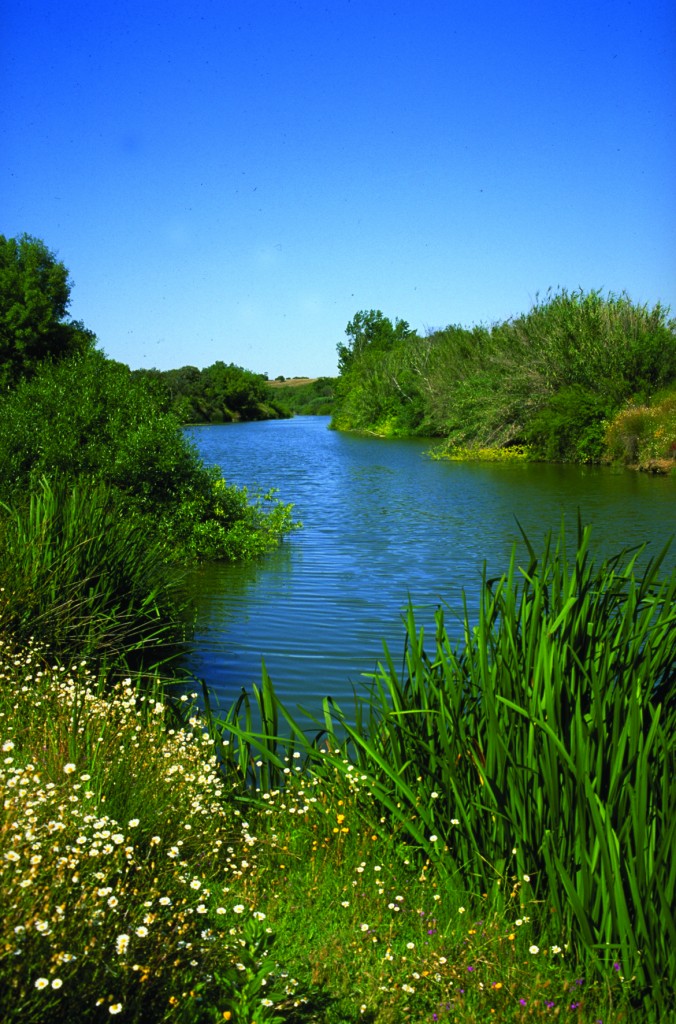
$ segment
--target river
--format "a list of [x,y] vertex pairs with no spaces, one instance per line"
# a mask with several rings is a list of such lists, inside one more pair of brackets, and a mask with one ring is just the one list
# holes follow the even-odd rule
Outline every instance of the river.
[[[599,555],[611,555],[623,547],[647,543],[649,553],[657,553],[676,530],[676,477],[656,477],[603,467],[507,463],[503,464],[434,462],[425,456],[430,440],[382,440],[329,431],[329,417],[299,417],[289,420],[193,427],[186,429],[206,464],[220,464],[229,483],[265,490],[276,487],[283,502],[292,502],[304,528],[284,540],[279,549],[255,565],[209,565],[196,570],[191,582],[197,608],[197,628],[187,667],[210,686],[222,706],[260,677],[262,658],[279,694],[286,702],[316,709],[325,694],[345,701],[382,656],[384,639],[399,664],[405,635],[401,618],[409,600],[416,606],[419,624],[432,625],[434,609],[442,604],[450,631],[461,604],[463,587],[471,609],[475,609],[483,562],[491,574],[505,570],[514,543],[525,553],[517,519],[538,550],[547,529],[558,533],[563,516],[572,544],[578,511],[593,528],[594,548]],[[668,568],[676,564],[676,545],[669,552]]]

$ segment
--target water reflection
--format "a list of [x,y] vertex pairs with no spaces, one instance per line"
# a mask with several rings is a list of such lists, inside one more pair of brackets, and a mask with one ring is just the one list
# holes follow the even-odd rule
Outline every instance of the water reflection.
[[573,541],[578,508],[593,527],[595,552],[609,556],[621,547],[649,541],[654,552],[676,528],[674,509],[676,481],[598,467],[441,463],[423,457],[430,441],[384,441],[329,432],[326,418],[299,417],[289,421],[193,428],[190,432],[206,462],[221,464],[230,482],[265,489],[277,487],[283,500],[293,502],[305,527],[257,566],[206,566],[194,573],[193,586],[198,609],[198,630],[189,666],[227,702],[242,687],[259,680],[262,657],[282,697],[316,706],[325,694],[344,699],[381,657],[384,638],[399,662],[404,634],[402,619],[409,597],[419,609],[420,623],[432,630],[434,608],[443,603],[459,611],[463,586],[473,609],[484,560],[490,574],[505,569],[514,542],[525,553],[518,522],[538,549],[547,530],[558,532],[563,516]]

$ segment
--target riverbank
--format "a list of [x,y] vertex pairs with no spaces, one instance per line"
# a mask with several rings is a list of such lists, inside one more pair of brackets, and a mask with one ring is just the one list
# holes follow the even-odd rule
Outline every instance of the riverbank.
[[213,738],[195,715],[172,725],[173,709],[161,692],[141,692],[129,681],[104,697],[83,664],[61,672],[44,661],[44,653],[14,650],[4,643],[1,657],[2,788],[0,885],[2,893],[0,976],[4,1024],[119,1021],[140,1023],[217,1021],[338,1024],[452,1021],[468,1024],[493,1013],[500,1021],[553,1020],[564,1013],[584,1023],[631,1021],[632,982],[615,969],[598,981],[588,977],[562,937],[559,945],[542,941],[538,906],[527,881],[507,875],[509,898],[498,903],[471,894],[468,878],[442,881],[430,864],[422,871],[403,851],[399,834],[371,825],[375,809],[358,773],[307,774],[291,757],[286,787],[245,794],[239,780],[219,774]]
[[358,312],[346,328],[348,344],[338,346],[340,374],[333,424],[336,429],[364,430],[393,437],[425,436],[443,438],[450,447],[470,449],[527,445],[537,461],[589,464],[611,461],[645,463],[647,459],[673,459],[676,442],[676,324],[666,307],[638,305],[625,295],[563,290],[537,300],[528,312],[501,323],[469,327],[451,325],[420,338],[404,320],[391,321],[379,311]]
[[229,1020],[237,1024],[398,1024],[402,1022],[552,1021],[563,1016],[588,1024],[671,1020],[676,997],[673,928],[674,727],[673,690],[676,572],[661,579],[659,559],[638,576],[618,561],[595,567],[585,532],[570,563],[549,544],[522,576],[512,563],[499,581],[484,582],[479,621],[456,647],[438,617],[434,650],[426,652],[411,611],[404,674],[387,656],[372,690],[347,712],[328,699],[314,725],[280,700],[268,678],[219,717],[198,713],[189,694],[140,677],[109,687],[82,662],[59,667],[45,650],[2,644],[0,669],[2,894],[0,989],[9,994],[3,1024],[121,1021],[143,1024]]

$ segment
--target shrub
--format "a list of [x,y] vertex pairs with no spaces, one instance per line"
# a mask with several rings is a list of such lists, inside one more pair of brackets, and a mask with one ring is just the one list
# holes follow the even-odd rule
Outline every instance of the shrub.
[[640,395],[643,401],[676,378],[676,323],[659,303],[653,309],[632,303],[627,295],[558,291],[538,300],[528,313],[502,323],[468,329],[456,325],[434,332],[424,339],[406,335],[394,343],[376,345],[361,334],[341,367],[333,425],[340,429],[374,429],[381,433],[418,433],[447,436],[452,444],[462,447],[503,447],[526,442],[533,445],[539,457],[559,461],[593,462],[602,458],[605,421],[631,396]]
[[600,461],[603,454],[606,420],[609,410],[609,403],[605,396],[588,390],[578,385],[571,385],[561,389],[553,394],[546,405],[537,412],[524,429],[523,434],[528,444],[532,445],[534,456],[550,461],[587,463]]
[[612,460],[647,467],[657,462],[672,463],[676,460],[676,390],[656,396],[649,405],[632,405],[620,411],[607,426],[604,438],[606,456]]
[[[0,402],[0,487],[5,497],[19,502],[23,493],[35,488],[43,477],[75,481],[81,478],[104,482],[115,489],[117,506],[133,517],[141,517],[147,530],[163,537],[167,558],[226,558],[249,557],[272,546],[292,525],[290,507],[271,502],[251,510],[248,494],[227,488],[218,469],[207,469],[171,414],[163,412],[155,381],[135,377],[126,366],[106,359],[99,351],[89,356],[43,367],[38,376],[23,382]],[[261,510],[268,509],[277,514],[269,519]],[[261,536],[248,537],[250,529]],[[237,533],[229,532],[240,522]]]

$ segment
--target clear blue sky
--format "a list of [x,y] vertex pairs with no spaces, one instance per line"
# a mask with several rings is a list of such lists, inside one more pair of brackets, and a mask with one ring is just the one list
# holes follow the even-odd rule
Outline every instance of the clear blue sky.
[[627,291],[635,301],[676,306],[676,17],[671,0],[547,3],[528,0],[301,0],[116,0],[9,0],[0,17],[0,233],[38,235],[67,264],[74,283],[71,314],[95,331],[106,354],[136,367],[206,366],[218,359],[275,376],[336,374],[336,347],[356,310],[376,308],[419,329],[499,320],[527,311],[538,292],[559,287]]

